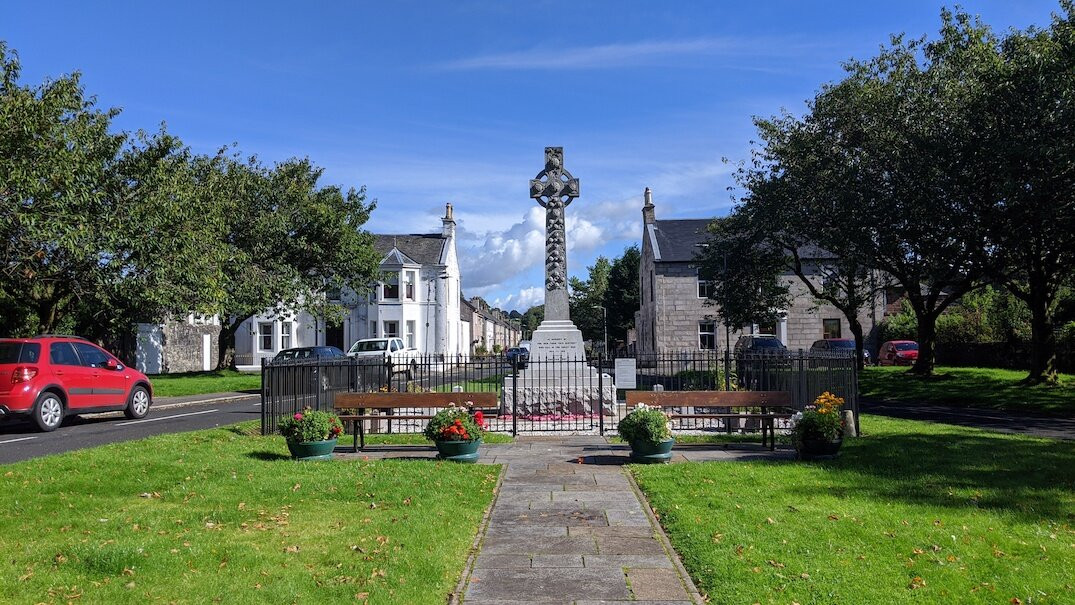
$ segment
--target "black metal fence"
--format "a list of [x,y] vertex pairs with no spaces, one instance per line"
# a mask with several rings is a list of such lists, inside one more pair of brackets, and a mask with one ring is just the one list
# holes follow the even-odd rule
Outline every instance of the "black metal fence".
[[[607,360],[602,357],[521,362],[502,355],[449,357],[428,355],[393,364],[352,359],[292,361],[262,364],[262,433],[275,433],[278,418],[306,409],[334,409],[339,392],[495,392],[497,407],[483,410],[492,431],[513,433],[558,431],[607,433],[614,431],[619,420],[626,414],[625,394],[627,390],[698,391],[744,390],[789,391],[794,406],[801,409],[826,390],[844,398],[847,406],[858,417],[858,368],[852,356],[831,352],[784,352],[773,355],[734,355],[716,351],[661,352]],[[382,421],[368,423],[368,432],[421,432],[425,421],[386,418]],[[678,429],[715,430],[743,429],[722,424],[720,420],[695,421]],[[400,415],[423,414],[429,410],[400,410]]]

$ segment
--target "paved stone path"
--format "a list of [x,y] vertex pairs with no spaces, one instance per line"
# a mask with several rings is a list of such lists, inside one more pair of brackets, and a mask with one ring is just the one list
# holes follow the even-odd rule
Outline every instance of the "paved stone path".
[[[624,459],[622,447],[611,446],[598,436],[546,438],[520,437],[514,444],[485,447],[481,461],[506,465],[505,476],[463,596],[464,605],[509,605],[534,602],[585,605],[637,602],[676,604],[702,603],[696,589],[669,551],[665,537],[641,503],[620,464]],[[580,459],[599,464],[579,464]]]

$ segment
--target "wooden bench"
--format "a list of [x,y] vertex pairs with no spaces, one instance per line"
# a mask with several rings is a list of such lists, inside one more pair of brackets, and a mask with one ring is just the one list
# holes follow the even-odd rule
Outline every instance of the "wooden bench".
[[669,413],[670,418],[675,419],[685,418],[708,419],[759,419],[761,424],[763,448],[767,444],[766,433],[769,437],[768,444],[771,450],[775,450],[775,419],[790,419],[794,411],[790,393],[783,391],[640,391],[630,390],[625,393],[628,412],[641,403],[651,407],[668,408],[715,408],[760,408],[761,412],[699,413]]
[[[353,451],[365,448],[363,420],[427,420],[432,418],[434,414],[392,414],[395,409],[417,409],[430,410],[449,407],[453,403],[461,406],[470,401],[473,409],[483,409],[498,408],[497,393],[492,392],[428,393],[377,392],[373,393],[340,393],[335,397],[334,411],[344,423],[351,422],[354,439]],[[379,410],[384,413],[372,413]]]

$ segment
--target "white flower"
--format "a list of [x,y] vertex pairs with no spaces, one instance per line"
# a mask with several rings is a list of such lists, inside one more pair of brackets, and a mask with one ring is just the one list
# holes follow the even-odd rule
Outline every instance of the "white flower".
[[792,415],[790,419],[791,427],[793,428],[801,421],[803,417],[803,413],[800,411]]

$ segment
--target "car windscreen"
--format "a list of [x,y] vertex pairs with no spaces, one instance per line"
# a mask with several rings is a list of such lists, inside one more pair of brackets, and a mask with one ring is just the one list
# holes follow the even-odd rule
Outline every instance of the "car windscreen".
[[29,363],[37,363],[40,357],[40,344],[36,343],[25,343],[10,341],[8,342],[0,342],[0,364]]
[[855,342],[850,340],[832,340],[828,343],[831,343],[831,348],[838,349],[855,349]]
[[351,348],[351,352],[360,352],[383,351],[386,349],[388,341],[386,340],[378,340],[374,341],[362,341],[358,342]]
[[760,338],[754,340],[752,346],[755,348],[783,348],[782,343],[778,340],[774,338]]
[[895,346],[896,350],[903,351],[917,351],[919,347],[917,343],[911,342],[906,342],[904,343],[897,343],[893,346]]

